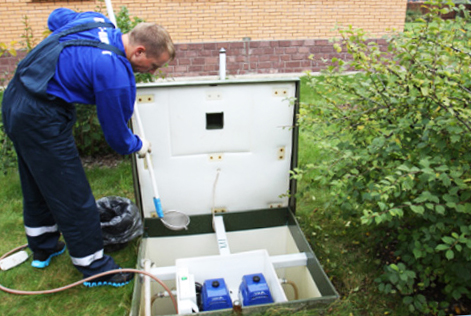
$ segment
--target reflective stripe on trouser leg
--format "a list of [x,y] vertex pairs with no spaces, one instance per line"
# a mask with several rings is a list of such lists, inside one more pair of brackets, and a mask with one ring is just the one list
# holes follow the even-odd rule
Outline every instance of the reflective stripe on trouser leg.
[[57,243],[60,236],[57,225],[52,226],[30,227],[25,226],[25,231],[28,242],[28,245],[33,252],[40,250],[43,250],[49,252],[55,252]]
[[[74,258],[85,258],[100,253],[103,249],[103,241],[98,210],[81,162],[72,133],[72,128],[75,122],[75,108],[71,105],[50,101],[46,102],[32,98],[16,104],[11,109],[9,120],[9,131],[23,165],[27,171],[22,179],[22,184],[26,189],[24,193],[26,203],[24,208],[25,226],[32,227],[51,226],[55,223],[44,224],[38,215],[37,205],[47,206],[52,215],[50,216],[58,226],[65,239],[70,256]],[[87,267],[75,265],[85,276],[113,269],[117,267],[111,257],[103,255],[95,260]]]
[[33,227],[29,227],[25,226],[25,231],[27,236],[31,237],[35,237],[39,236],[43,234],[57,232],[58,230],[57,224],[52,226]]
[[100,250],[91,255],[85,257],[79,258],[71,256],[72,262],[73,264],[77,266],[86,267],[90,265],[95,261],[103,258],[104,253],[103,249],[101,250]]
[[46,202],[42,196],[32,174],[29,170],[26,163],[22,158],[21,151],[17,150],[18,164],[18,168],[20,176],[23,194],[23,213],[26,237],[27,237],[29,248],[34,252],[41,250],[50,252],[55,250],[60,234],[58,227],[48,207]]

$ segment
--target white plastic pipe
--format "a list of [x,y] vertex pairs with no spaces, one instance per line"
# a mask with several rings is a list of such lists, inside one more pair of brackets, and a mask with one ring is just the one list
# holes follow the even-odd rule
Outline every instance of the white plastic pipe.
[[[306,253],[303,252],[299,253],[269,256],[270,263],[277,269],[302,266],[307,266],[308,257]],[[163,281],[171,280],[175,280],[176,274],[176,266],[167,266],[163,267],[154,267],[150,269],[150,273],[156,277]],[[218,229],[221,233],[221,230],[218,226]],[[230,254],[230,250],[229,248],[228,254]]]
[[226,76],[226,50],[223,48],[221,48],[219,52],[219,76],[220,80],[225,80]]
[[[144,276],[144,280],[145,300],[145,316],[151,316],[151,309],[152,305],[151,296],[151,284],[150,277],[146,276]],[[150,272],[151,266],[151,261],[147,259],[144,263],[144,269],[146,272]]]
[[[155,208],[157,214],[159,218],[163,218],[164,216],[161,204],[159,193],[157,188],[157,184],[152,163],[150,153],[147,153],[145,157],[148,167],[150,175],[153,192],[154,197],[153,198]],[[145,139],[143,127],[137,103],[136,103],[134,107],[134,113],[138,127],[141,139]]]
[[113,9],[112,8],[111,0],[105,0],[106,5],[107,9],[108,16],[112,23],[117,27],[117,24]]
[[220,255],[229,255],[231,254],[227,238],[227,236],[223,219],[223,216],[219,215],[213,217],[213,224],[218,244]]

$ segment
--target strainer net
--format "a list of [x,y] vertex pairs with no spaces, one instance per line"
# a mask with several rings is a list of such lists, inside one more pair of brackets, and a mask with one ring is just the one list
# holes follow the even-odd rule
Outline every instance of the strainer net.
[[168,211],[164,211],[164,217],[161,218],[162,223],[169,229],[174,230],[180,230],[184,229],[187,230],[190,222],[190,219],[188,215],[179,211],[174,210],[170,210]]

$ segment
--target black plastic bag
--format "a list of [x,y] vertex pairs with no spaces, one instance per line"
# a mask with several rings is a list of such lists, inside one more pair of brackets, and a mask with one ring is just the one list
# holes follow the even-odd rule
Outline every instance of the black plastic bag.
[[143,226],[141,216],[138,207],[126,198],[114,196],[107,197],[104,197],[96,201],[99,213],[104,245],[105,245],[105,251],[111,252],[123,248],[130,241],[143,234]]

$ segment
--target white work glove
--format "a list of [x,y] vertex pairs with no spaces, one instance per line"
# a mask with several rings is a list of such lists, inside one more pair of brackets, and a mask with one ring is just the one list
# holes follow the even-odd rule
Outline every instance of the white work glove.
[[151,143],[145,139],[141,139],[142,143],[142,147],[141,148],[137,153],[139,158],[145,158],[145,157],[147,153],[151,153]]

